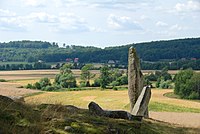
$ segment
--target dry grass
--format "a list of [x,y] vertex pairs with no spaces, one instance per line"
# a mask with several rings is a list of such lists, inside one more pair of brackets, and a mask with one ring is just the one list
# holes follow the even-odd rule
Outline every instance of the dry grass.
[[[43,94],[26,98],[26,102],[29,103],[34,103],[39,104],[44,103],[48,103],[57,104],[55,103],[68,104],[75,105],[79,107],[86,108],[87,106],[90,101],[94,101],[98,103],[103,107],[107,109],[116,109],[129,110],[129,102],[127,90],[121,91],[116,91],[108,90],[104,91],[98,90],[91,90],[89,91],[80,91],[60,92],[46,92]],[[151,102],[155,102],[167,104],[171,104],[172,105],[186,107],[191,108],[195,108],[200,109],[200,103],[198,102],[188,100],[184,100],[169,98],[162,95],[173,90],[167,89],[169,90],[161,90],[153,89],[152,91],[152,95]]]
[[41,92],[37,90],[33,90],[21,88],[16,88],[20,86],[19,84],[7,82],[0,82],[0,95],[9,96],[23,96],[29,94],[35,93],[37,92]]

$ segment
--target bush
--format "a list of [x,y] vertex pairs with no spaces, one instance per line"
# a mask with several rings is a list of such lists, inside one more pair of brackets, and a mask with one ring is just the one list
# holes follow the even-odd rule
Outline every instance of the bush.
[[114,86],[112,89],[116,91],[118,90],[118,88]]
[[80,87],[86,87],[86,83],[83,81],[80,82]]
[[50,79],[48,78],[41,78],[39,82],[40,86],[40,88],[47,87],[45,86],[50,86],[51,84]]
[[39,82],[36,82],[34,85],[36,89],[41,89],[41,86]]
[[163,78],[160,83],[159,87],[163,89],[167,89],[171,87],[170,84],[171,86],[171,81],[167,80],[166,82]]
[[55,89],[55,87],[53,86],[47,86],[42,90],[47,91],[54,91]]
[[0,82],[8,82],[4,79],[0,79]]
[[112,81],[114,82],[110,83],[110,86],[115,87],[115,86],[119,86],[120,85],[118,81]]
[[28,89],[32,89],[33,87],[33,85],[31,84],[27,84],[26,88]]
[[94,87],[100,87],[100,79],[95,79],[93,84],[91,85]]
[[119,85],[124,85],[128,84],[128,76],[127,75],[123,75],[117,78],[117,83],[118,81]]
[[199,94],[198,93],[193,91],[188,97],[188,99],[198,99],[199,98]]
[[196,73],[191,70],[185,70],[181,71],[176,75],[175,80],[175,88],[174,93],[178,95],[182,98],[191,99],[200,99],[200,74],[198,73]]

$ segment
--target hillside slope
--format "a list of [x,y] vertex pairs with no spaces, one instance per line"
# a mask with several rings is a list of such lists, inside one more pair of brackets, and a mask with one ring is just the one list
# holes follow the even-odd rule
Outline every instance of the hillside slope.
[[173,126],[169,124],[149,119],[146,119],[141,122],[107,118],[103,117],[99,117],[91,114],[88,110],[78,108],[73,106],[69,106],[45,104],[40,105],[36,106],[31,106],[23,104],[17,103],[8,98],[4,96],[0,96],[0,133],[31,133],[35,134],[40,133],[83,133],[91,133],[89,134],[96,133],[94,134],[114,133],[141,134],[139,133],[152,134],[150,133],[159,134],[159,133],[166,134],[170,133],[173,134],[192,133],[196,133],[200,131],[200,129],[185,128],[177,126]]
[[171,59],[171,60],[175,59],[188,58],[188,59],[193,58],[200,58],[200,38],[191,38],[187,39],[180,39],[164,41],[155,41],[142,43],[132,44],[122,46],[112,47],[108,47],[103,49],[95,47],[85,47],[73,45],[66,45],[65,48],[59,48],[57,44],[53,43],[38,41],[14,41],[7,43],[0,43],[0,51],[2,54],[0,60],[11,61],[25,61],[32,62],[40,60],[47,62],[54,62],[65,61],[67,57],[73,59],[75,58],[79,58],[79,62],[84,63],[89,63],[93,62],[100,63],[105,63],[109,61],[109,60],[113,60],[117,61],[122,64],[127,64],[128,48],[131,46],[135,47],[137,51],[140,58],[145,61],[158,61],[166,59]]

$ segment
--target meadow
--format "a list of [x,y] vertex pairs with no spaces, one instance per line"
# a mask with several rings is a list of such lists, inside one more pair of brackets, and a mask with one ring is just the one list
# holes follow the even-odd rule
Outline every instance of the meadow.
[[[44,92],[41,94],[37,95],[33,95],[25,98],[26,102],[29,103],[37,103],[35,104],[47,103],[56,104],[54,103],[61,104],[68,104],[75,105],[79,107],[86,108],[88,103],[91,101],[95,101],[107,109],[116,109],[129,110],[129,101],[128,97],[127,90],[124,90],[114,91],[110,89],[104,90],[103,91],[99,88],[92,88],[91,86],[90,90],[82,91],[73,91],[67,92],[69,91],[61,92]],[[181,107],[182,110],[177,110],[180,111],[191,111],[200,112],[200,103],[194,101],[177,99],[175,98],[170,98],[163,95],[174,91],[171,89],[152,89],[152,95],[150,103],[150,110],[157,111],[177,111],[175,107]],[[0,78],[6,79],[7,80],[15,86],[21,86],[19,85],[24,86],[28,84],[29,83],[33,83],[37,82],[41,78],[46,77],[50,78],[52,83],[55,75],[59,73],[59,70],[22,70],[20,71],[1,71],[0,74]],[[79,70],[73,70],[73,72],[76,77],[78,82],[80,81],[80,75],[81,71]],[[98,77],[99,73],[99,70],[92,70],[92,73],[95,73]],[[145,74],[153,71],[151,70],[146,70],[142,72]],[[175,70],[173,71],[169,71],[169,73],[174,74],[178,72]],[[162,108],[162,105],[165,105],[165,108]],[[198,110],[193,110],[196,109]]]
[[[0,94],[13,95],[17,95],[24,96],[26,104],[37,105],[44,104],[73,105],[82,108],[87,109],[88,104],[92,101],[94,101],[99,104],[102,108],[112,110],[124,110],[129,111],[129,102],[127,89],[115,91],[111,89],[102,90],[99,88],[89,88],[89,90],[79,91],[70,91],[48,92],[43,92],[36,90],[32,90],[21,88],[17,88],[15,87],[23,86],[29,83],[33,83],[37,82],[41,78],[46,77],[50,78],[52,82],[54,77],[60,70],[26,70],[22,71],[4,71],[0,72],[0,77],[5,79],[9,81],[4,83],[4,87],[0,87]],[[162,112],[188,113],[196,113],[200,113],[200,103],[197,101],[186,100],[169,97],[165,94],[173,93],[173,89],[160,89],[152,88],[152,94],[149,106],[150,114],[153,113],[152,118],[157,117],[160,113],[160,117],[163,117]],[[72,70],[79,82],[80,80],[80,70]],[[93,70],[92,72],[99,75],[99,70]],[[171,75],[177,73],[177,71],[170,71]],[[147,73],[153,70],[149,70],[147,71],[143,71],[143,73]],[[195,127],[200,126],[200,122],[199,121]],[[152,112],[157,112],[156,115]],[[179,121],[179,123],[183,121]]]

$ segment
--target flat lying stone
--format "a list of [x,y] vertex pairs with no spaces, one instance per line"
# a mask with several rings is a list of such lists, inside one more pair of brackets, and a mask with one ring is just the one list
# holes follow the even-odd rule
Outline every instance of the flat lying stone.
[[135,116],[125,111],[113,111],[103,110],[98,104],[94,102],[90,102],[88,106],[89,110],[91,113],[96,115],[101,116],[112,118],[122,119],[133,120],[141,121],[143,117],[144,116]]

